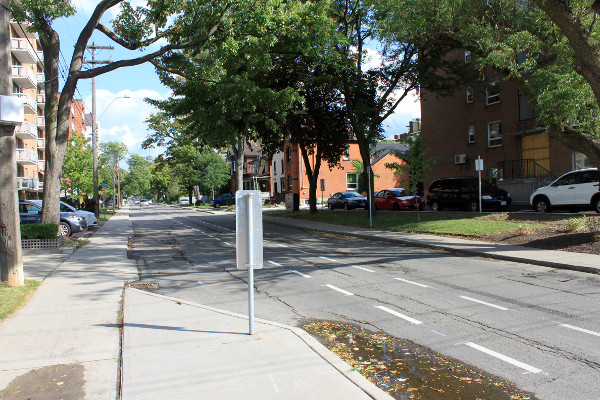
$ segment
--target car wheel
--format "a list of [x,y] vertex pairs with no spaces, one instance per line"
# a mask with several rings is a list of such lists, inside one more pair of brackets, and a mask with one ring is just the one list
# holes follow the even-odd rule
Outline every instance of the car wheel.
[[467,207],[468,211],[475,212],[479,211],[479,205],[477,201],[475,200],[470,200]]
[[432,211],[434,211],[436,212],[440,210],[440,207],[438,202],[436,201],[432,201],[430,205],[432,209]]
[[550,210],[550,205],[547,199],[543,198],[539,198],[535,200],[534,207],[535,211],[542,213],[543,212],[549,212]]
[[347,203],[344,203],[344,209],[347,210],[345,211],[350,210],[350,208]]
[[214,206],[216,208],[220,208],[221,204],[220,206],[220,203],[215,203]]
[[400,208],[399,204],[394,202],[393,205],[393,210],[395,211],[399,211],[400,209]]
[[69,224],[65,222],[60,222],[58,229],[58,236],[60,236],[69,237],[71,234],[71,229]]
[[600,196],[597,196],[593,201],[593,209],[596,213],[600,213]]

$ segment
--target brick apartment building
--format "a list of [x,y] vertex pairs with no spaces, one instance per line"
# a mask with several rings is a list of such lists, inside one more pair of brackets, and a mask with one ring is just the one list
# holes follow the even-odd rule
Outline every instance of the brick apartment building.
[[[477,176],[474,160],[479,156],[485,161],[482,178],[495,182],[512,194],[514,205],[528,205],[529,196],[537,187],[545,185],[554,178],[574,169],[590,167],[589,159],[582,154],[566,147],[548,136],[544,127],[538,122],[534,111],[512,83],[490,73],[485,82],[475,85],[463,87],[447,97],[441,97],[426,90],[421,92],[421,108],[423,147],[430,157],[439,157],[436,164],[429,173],[425,188],[436,178],[456,176]],[[460,57],[466,63],[470,62],[469,52],[455,52],[453,56]]]
[[[362,160],[357,142],[349,142],[340,162],[340,166],[330,170],[326,163],[322,163],[319,173],[319,180],[324,179],[324,192],[318,185],[317,192],[317,203],[328,198],[336,192],[353,191],[358,190],[358,174],[352,164],[352,160]],[[298,144],[287,142],[284,147],[282,163],[283,171],[283,179],[280,174],[279,190],[283,189],[283,193],[297,194],[301,205],[307,205],[309,197],[309,182],[302,156]],[[395,150],[407,154],[408,146],[404,144],[377,144],[372,150],[371,164],[374,177],[374,186],[376,192],[383,189],[398,187],[408,187],[407,179],[403,176],[395,175],[393,171],[385,167],[386,163],[401,162],[394,154]],[[310,155],[312,164],[314,167],[314,157]]]

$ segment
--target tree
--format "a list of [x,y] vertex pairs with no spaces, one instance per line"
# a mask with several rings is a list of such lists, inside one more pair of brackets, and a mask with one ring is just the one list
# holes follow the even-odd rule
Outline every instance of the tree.
[[124,185],[127,189],[127,193],[130,195],[134,195],[148,197],[151,195],[151,178],[152,180],[151,171],[149,165],[145,158],[136,154],[132,154],[128,160],[127,163],[129,167],[129,173],[125,178]]
[[[330,21],[325,17],[326,2],[312,2],[272,0],[256,2],[236,19],[230,19],[201,52],[190,48],[185,52],[162,57],[158,69],[163,71],[160,75],[162,82],[173,90],[174,97],[163,102],[152,101],[169,119],[178,121],[182,126],[186,136],[201,145],[213,148],[233,148],[237,165],[243,165],[243,143],[259,141],[264,146],[282,147],[283,139],[277,127],[284,122],[288,111],[299,98],[298,94],[285,80],[285,76],[274,74],[273,71],[285,71],[277,67],[289,64],[306,52],[313,52],[320,41],[319,28]],[[158,143],[164,138],[180,140],[180,135],[166,128],[164,124],[158,124],[157,136],[149,138],[148,145]],[[237,168],[236,180],[238,188],[242,186],[243,168]]]
[[[395,156],[404,162],[386,163],[386,168],[394,170],[395,175],[408,175],[410,191],[414,196],[419,195],[419,188],[426,181],[428,171],[435,165],[438,157],[432,158],[426,157],[426,151],[423,150],[421,133],[408,137],[406,142],[409,146],[409,154],[405,155],[399,151],[395,152]],[[415,204],[417,211],[417,218],[420,223],[419,204],[416,200]]]
[[[598,16],[598,2],[575,0],[535,0],[528,2],[509,0],[490,2],[438,0],[387,0],[380,5],[388,10],[384,34],[389,37],[402,36],[414,42],[433,41],[471,52],[473,65],[483,72],[488,68],[496,71],[514,83],[538,114],[538,119],[545,125],[549,135],[569,147],[587,155],[595,165],[600,165],[600,58],[600,27],[595,23]],[[430,12],[434,6],[436,13]]]
[[[203,1],[188,0],[176,1],[149,1],[147,7],[134,7],[122,0],[101,0],[80,33],[74,48],[67,76],[59,98],[59,78],[60,37],[52,27],[53,22],[59,18],[72,16],[76,11],[69,0],[56,0],[51,2],[35,0],[10,1],[12,17],[20,22],[28,22],[30,30],[38,33],[43,51],[46,101],[45,109],[46,147],[45,185],[43,195],[44,203],[41,220],[46,223],[59,223],[59,198],[61,173],[68,140],[69,114],[78,80],[91,78],[122,67],[138,65],[168,53],[194,46],[199,48],[211,38],[228,15],[234,3],[227,0]],[[168,43],[132,59],[115,61],[105,65],[87,70],[82,70],[84,53],[91,36],[96,29],[111,40],[129,50],[144,50],[162,40]],[[113,30],[99,22],[105,12],[121,3],[121,12],[113,21]]]
[[203,148],[199,153],[194,166],[198,176],[201,178],[198,185],[201,193],[210,193],[214,198],[216,190],[217,190],[226,184],[230,179],[230,168],[222,156],[218,155],[213,149]]
[[92,150],[88,143],[88,141],[80,132],[75,132],[69,141],[65,156],[62,173],[63,177],[61,186],[62,190],[66,191],[71,197],[79,199],[85,199],[93,192],[92,173]]

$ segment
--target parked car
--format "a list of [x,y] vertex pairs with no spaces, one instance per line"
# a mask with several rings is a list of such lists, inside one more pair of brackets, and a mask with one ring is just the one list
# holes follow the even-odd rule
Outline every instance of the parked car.
[[228,204],[235,204],[235,197],[230,194],[223,194],[218,198],[210,201],[210,205],[215,208],[219,208]]
[[356,208],[361,208],[368,209],[368,201],[366,197],[362,196],[358,193],[354,192],[338,192],[333,195],[329,198],[327,202],[329,211],[338,208],[343,208],[346,210],[350,210]]
[[[97,219],[94,213],[87,211],[83,210],[79,210],[65,202],[61,201],[60,204],[60,213],[71,213],[86,219],[88,227],[93,227],[97,226]],[[43,200],[28,200],[28,201],[37,205],[41,209],[43,205]]]
[[563,175],[547,186],[542,187],[536,190],[530,197],[530,204],[533,209],[539,212],[548,212],[554,209],[564,209],[574,211],[591,209],[600,214],[600,193],[599,189],[600,173],[597,168],[590,168],[570,172]]
[[[86,219],[71,212],[60,212],[60,218],[58,232],[58,236],[70,236],[74,233],[82,232],[88,229],[88,227]],[[42,208],[40,200],[23,200],[19,202],[19,210],[22,223],[39,223],[41,220],[41,212]]]
[[420,211],[425,207],[425,202],[421,197],[412,195],[403,188],[391,188],[382,190],[375,194],[374,199],[376,209],[389,210],[415,210],[417,201]]
[[[477,177],[465,176],[467,177],[456,177],[436,179],[430,186],[427,195],[427,204],[431,207],[434,212],[445,208],[465,209],[471,211],[479,211],[479,191],[478,187],[479,183]],[[481,186],[481,200],[483,209],[494,209],[503,211],[508,209],[512,201],[509,193],[482,179]]]
[[149,206],[150,202],[150,201],[146,199],[142,199],[140,202],[140,206]]

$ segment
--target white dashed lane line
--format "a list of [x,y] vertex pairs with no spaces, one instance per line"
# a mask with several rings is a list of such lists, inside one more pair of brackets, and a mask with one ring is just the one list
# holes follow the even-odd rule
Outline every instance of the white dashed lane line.
[[337,287],[329,284],[325,285],[325,286],[329,288],[339,292],[348,296],[354,296],[354,294],[352,293]]
[[336,263],[340,261],[327,257],[323,256],[318,257],[326,260],[328,261],[335,262],[336,262]]
[[458,296],[463,299],[481,304],[498,309],[506,311],[506,310],[510,310],[509,309],[501,306],[490,303],[480,300],[472,298],[465,296]]
[[267,262],[269,262],[271,264],[279,267],[282,266],[282,265],[278,263],[271,260],[267,260]]
[[351,265],[350,267],[362,270],[367,272],[371,272],[372,273],[376,271],[370,269],[354,265]]
[[463,343],[472,348],[482,352],[496,358],[506,362],[523,369],[532,373],[538,373],[542,372],[542,370],[534,367],[522,362],[484,347],[471,342]]
[[419,283],[404,279],[400,278],[394,278],[397,280],[414,285],[425,288],[430,288],[430,286],[423,284]]
[[588,334],[600,337],[600,333],[582,328],[574,326],[567,324],[561,324],[560,326]]
[[306,278],[311,278],[311,276],[295,270],[290,270],[288,271],[303,277]]
[[396,311],[390,309],[384,306],[374,306],[377,308],[388,313],[405,320],[412,323],[416,325],[419,325],[424,323],[420,321],[400,313]]

